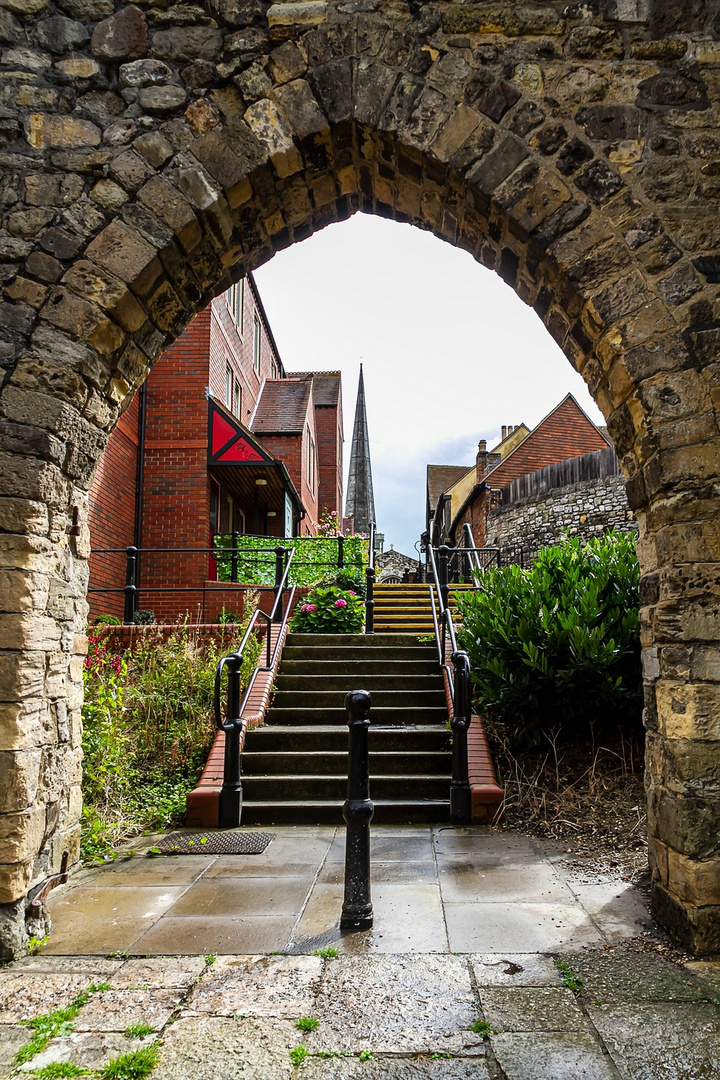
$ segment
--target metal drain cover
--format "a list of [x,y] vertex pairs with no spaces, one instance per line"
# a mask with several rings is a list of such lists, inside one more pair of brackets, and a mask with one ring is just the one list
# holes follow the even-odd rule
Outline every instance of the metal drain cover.
[[269,833],[231,830],[213,831],[205,833],[201,832],[195,833],[173,832],[162,838],[149,854],[176,855],[188,854],[223,855],[262,854],[276,834]]

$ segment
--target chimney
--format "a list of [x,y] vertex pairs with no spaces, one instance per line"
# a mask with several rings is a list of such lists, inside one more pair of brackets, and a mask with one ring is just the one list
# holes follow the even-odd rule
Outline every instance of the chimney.
[[487,452],[486,446],[486,440],[480,440],[478,444],[478,450],[476,458],[476,476],[477,482],[480,482],[488,471],[501,462],[501,454]]
[[506,425],[502,425],[501,432],[501,441],[504,441],[507,436],[508,431]]

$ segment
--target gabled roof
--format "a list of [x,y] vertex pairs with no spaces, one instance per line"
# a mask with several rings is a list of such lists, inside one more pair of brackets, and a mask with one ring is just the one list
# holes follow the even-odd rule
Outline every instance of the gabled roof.
[[261,435],[303,432],[312,397],[312,380],[305,378],[292,378],[266,380],[252,422],[252,431]]
[[608,447],[609,443],[581,408],[572,395],[568,394],[523,440],[504,460],[483,478],[494,490],[520,477],[552,464]]
[[468,473],[468,466],[440,465],[427,465],[427,497],[430,510],[434,510],[440,495],[447,491],[462,477]]
[[288,378],[300,378],[311,379],[313,383],[313,398],[316,406],[337,406],[341,391],[341,371],[323,371],[321,372],[292,372],[288,374]]

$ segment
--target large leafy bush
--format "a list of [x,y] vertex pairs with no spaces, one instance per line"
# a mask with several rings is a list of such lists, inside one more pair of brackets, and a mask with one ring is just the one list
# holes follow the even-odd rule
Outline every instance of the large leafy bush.
[[591,723],[607,721],[638,724],[641,716],[641,685],[638,607],[639,568],[632,534],[611,534],[583,543],[573,540],[543,549],[529,571],[515,566],[487,571],[479,578],[477,591],[459,596],[457,606],[462,625],[459,636],[461,646],[469,651],[476,697],[480,710],[492,719],[501,721],[510,735],[523,742],[540,729],[563,728],[574,733]]
[[[238,538],[237,559],[237,580],[242,583],[272,586],[275,580],[275,547],[279,546],[296,551],[291,567],[289,583],[299,586],[313,586],[337,571],[339,549],[338,536],[299,537],[280,539],[265,536],[243,535]],[[345,537],[343,548],[343,560],[345,567],[362,570],[367,563],[368,555],[368,539],[361,536]],[[232,572],[232,556],[229,550],[232,546],[232,536],[228,534],[219,534],[214,537],[214,548],[224,549],[214,555],[219,581],[230,581]]]
[[361,633],[363,629],[365,608],[362,599],[352,590],[346,590],[336,586],[320,586],[310,591],[304,601],[297,606],[290,624],[290,629],[294,632],[335,634],[340,633]]

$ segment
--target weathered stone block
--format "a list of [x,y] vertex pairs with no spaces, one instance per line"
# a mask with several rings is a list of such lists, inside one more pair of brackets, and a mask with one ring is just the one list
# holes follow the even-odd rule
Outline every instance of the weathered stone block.
[[202,228],[191,206],[172,184],[160,177],[155,177],[147,182],[138,192],[138,199],[172,230],[173,235],[183,248],[189,252],[198,244],[202,237]]
[[[36,801],[40,781],[41,751],[37,749],[20,751],[0,751],[0,814],[13,813],[27,810]],[[58,775],[62,779],[62,769]]]
[[216,28],[204,26],[188,26],[159,31],[152,35],[152,56],[165,61],[187,63],[200,59],[213,60],[220,54],[223,41],[221,32]]
[[40,46],[57,55],[61,55],[75,49],[80,49],[88,42],[90,35],[84,24],[61,15],[55,15],[37,22],[35,30],[35,39]]
[[104,355],[115,352],[122,344],[125,336],[120,328],[111,322],[96,305],[86,302],[60,286],[53,292],[41,311],[41,316],[54,325],[78,335]]
[[147,294],[161,275],[161,268],[155,249],[151,247],[118,221],[114,221],[87,247],[86,256],[131,286],[132,291],[142,295]]
[[279,177],[288,177],[302,168],[302,159],[300,153],[293,140],[292,131],[275,103],[268,98],[251,105],[243,117],[257,138],[266,148],[268,154]]
[[498,145],[468,173],[468,182],[478,187],[487,195],[491,195],[500,184],[527,158],[529,153],[528,149],[519,139],[512,135],[506,135]]
[[132,60],[145,56],[148,44],[146,17],[138,7],[131,5],[120,10],[98,24],[93,33],[91,43],[91,52],[99,59],[111,62]]
[[29,144],[35,149],[41,150],[59,148],[92,147],[99,146],[101,139],[100,129],[92,122],[71,117],[39,113],[34,113],[29,116],[25,122],[26,137]]
[[275,97],[280,106],[299,138],[303,139],[327,130],[329,126],[326,118],[319,107],[317,102],[307,81],[300,78],[279,87],[275,91]]
[[70,269],[63,279],[63,283],[79,295],[99,304],[112,315],[115,320],[125,329],[131,332],[139,329],[145,322],[145,313],[125,284],[105,270],[101,269],[87,260],[80,260]]
[[140,89],[138,99],[140,106],[145,112],[156,115],[165,116],[184,108],[187,98],[185,91],[180,86],[148,86]]
[[324,0],[294,0],[294,2],[271,4],[267,14],[268,24],[272,38],[279,39],[290,37],[295,30],[307,29],[320,25],[327,17],[328,3]]
[[[0,864],[0,904],[8,905],[26,896],[32,880],[34,854],[22,863],[9,864]],[[15,958],[26,945],[26,937],[25,933],[18,933],[18,942],[5,952],[5,959]],[[18,911],[17,923],[24,929],[24,916]],[[6,942],[0,938],[0,949]],[[0,925],[0,930],[5,931],[6,927]],[[7,935],[3,933],[4,940]]]

